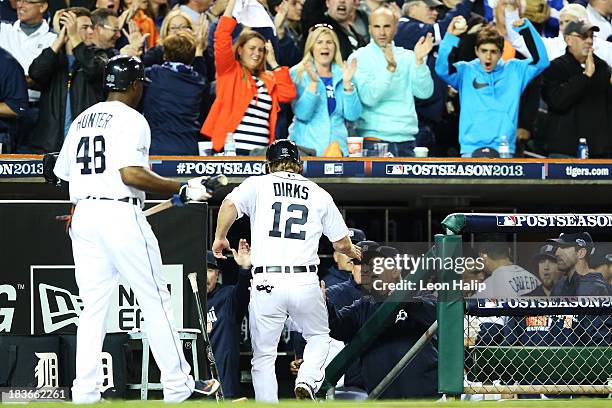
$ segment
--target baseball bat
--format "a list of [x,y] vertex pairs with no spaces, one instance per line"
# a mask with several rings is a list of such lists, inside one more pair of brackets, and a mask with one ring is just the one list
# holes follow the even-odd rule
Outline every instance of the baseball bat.
[[[173,196],[173,197],[158,204],[148,209],[143,212],[144,216],[147,217],[155,214],[165,210],[171,207],[178,205],[180,200],[177,196]],[[209,193],[212,193],[218,189],[228,184],[228,181],[226,176],[222,174],[203,180],[202,184],[204,185]]]
[[217,367],[216,360],[214,355],[206,326],[203,310],[199,295],[199,291],[197,285],[197,273],[189,273],[188,276],[195,299],[198,318],[204,342],[209,365],[210,374],[212,378],[219,380],[220,386],[216,396],[217,400],[224,401],[223,391]]

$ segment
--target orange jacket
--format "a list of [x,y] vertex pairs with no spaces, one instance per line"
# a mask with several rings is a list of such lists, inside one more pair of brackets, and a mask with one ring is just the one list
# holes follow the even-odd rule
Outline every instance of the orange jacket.
[[[201,133],[212,140],[214,150],[219,151],[223,148],[227,132],[234,132],[240,123],[250,103],[257,91],[257,87],[250,73],[235,58],[232,46],[232,32],[237,24],[236,20],[222,15],[214,35],[214,50],[216,70],[216,88],[217,96],[201,129]],[[297,92],[287,67],[283,67],[273,72],[265,71],[260,77],[272,99],[272,107],[269,120],[270,143],[275,139],[275,127],[279,109],[279,102],[288,103],[296,97]]]
[[148,48],[152,48],[157,44],[158,40],[158,33],[155,24],[154,20],[145,14],[143,10],[139,10],[132,19],[138,26],[140,30],[143,35],[148,33],[147,44]]

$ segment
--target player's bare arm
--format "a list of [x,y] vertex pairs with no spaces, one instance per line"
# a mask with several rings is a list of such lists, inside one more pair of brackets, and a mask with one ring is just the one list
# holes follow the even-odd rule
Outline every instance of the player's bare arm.
[[182,183],[162,177],[146,168],[137,166],[131,166],[120,169],[120,172],[123,183],[127,185],[147,192],[172,194],[178,192]]
[[360,248],[352,244],[350,238],[347,234],[345,237],[338,241],[333,242],[333,247],[335,251],[339,252],[348,256],[352,259],[356,259],[361,260],[361,252]]
[[212,248],[213,253],[216,258],[226,259],[222,252],[230,249],[230,245],[227,239],[227,233],[237,218],[238,212],[233,202],[229,199],[225,199],[222,204],[219,210],[214,242]]

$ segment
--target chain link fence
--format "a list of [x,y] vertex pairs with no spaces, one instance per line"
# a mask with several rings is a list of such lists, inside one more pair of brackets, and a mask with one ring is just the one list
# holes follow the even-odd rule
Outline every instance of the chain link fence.
[[[479,316],[478,310],[467,308],[464,325],[465,371],[464,394],[612,394],[612,316],[608,314],[536,314],[525,309],[518,315],[494,316]],[[539,309],[540,313],[546,310]]]

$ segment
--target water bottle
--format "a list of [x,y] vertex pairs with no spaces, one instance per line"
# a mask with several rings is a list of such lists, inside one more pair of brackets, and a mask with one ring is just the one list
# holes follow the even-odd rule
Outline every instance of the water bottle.
[[576,156],[580,159],[588,159],[589,157],[589,149],[587,143],[586,138],[581,138],[579,139],[578,150],[578,156]]
[[507,138],[504,134],[501,139],[501,141],[498,150],[500,158],[511,158],[512,156],[510,152],[510,147],[508,143]]
[[227,156],[236,156],[236,148],[235,141],[233,135],[233,133],[227,133],[227,136],[225,140],[224,147],[224,155]]

